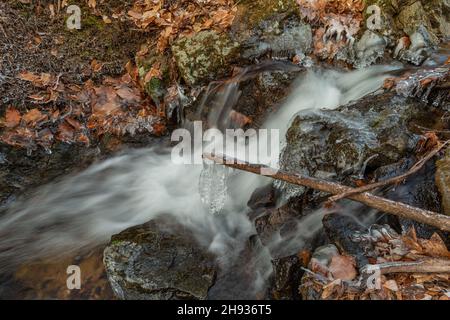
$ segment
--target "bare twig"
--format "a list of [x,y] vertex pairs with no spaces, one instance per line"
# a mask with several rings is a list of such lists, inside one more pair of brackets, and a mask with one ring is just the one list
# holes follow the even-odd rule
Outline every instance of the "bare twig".
[[405,173],[401,175],[385,180],[359,187],[344,193],[333,196],[328,199],[328,204],[339,200],[343,198],[346,198],[351,195],[368,191],[381,187],[393,184],[399,184],[403,182],[407,177],[417,172],[433,157],[444,147],[450,142],[450,141],[446,141],[446,142],[440,145],[436,148],[430,152],[416,163]]
[[[450,273],[450,259],[443,259],[431,258],[418,261],[412,261],[408,262],[402,261],[382,263],[383,264],[370,265],[370,270],[379,270],[381,274],[398,273]],[[368,264],[364,267],[367,268]]]
[[[401,217],[413,220],[433,226],[444,231],[450,231],[450,216],[443,215],[438,213],[418,208],[402,203],[379,197],[369,193],[365,192],[356,194],[349,195],[348,198],[362,203],[375,209]],[[297,174],[292,174],[281,170],[277,170],[263,165],[244,163],[235,159],[227,158],[223,156],[219,157],[211,154],[204,154],[203,156],[217,163],[233,168],[261,175],[261,170],[264,169],[264,172],[271,172],[270,177],[277,180],[281,180],[290,183],[311,188],[333,194],[342,194],[354,190],[353,188],[316,178],[302,176]]]

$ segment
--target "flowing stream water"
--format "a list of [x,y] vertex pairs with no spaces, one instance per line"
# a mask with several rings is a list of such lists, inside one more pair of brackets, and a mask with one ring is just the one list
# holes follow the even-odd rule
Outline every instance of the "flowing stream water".
[[[169,215],[193,231],[200,242],[216,255],[223,265],[233,257],[237,257],[246,239],[255,232],[254,225],[247,215],[248,210],[246,203],[256,187],[263,185],[271,179],[241,172],[232,172],[221,166],[209,164],[201,165],[180,165],[171,161],[171,149],[151,147],[146,149],[134,150],[93,165],[84,171],[39,188],[32,196],[12,204],[0,217],[0,273],[10,271],[18,265],[40,258],[58,259],[59,256],[94,247],[107,242],[112,235],[132,226],[143,223],[160,215]],[[375,66],[366,69],[344,73],[330,70],[306,70],[294,83],[291,94],[278,111],[267,118],[264,127],[278,129],[282,144],[291,119],[299,110],[322,108],[335,108],[352,100],[356,100],[379,89],[393,67]],[[209,125],[223,130],[230,124],[225,120],[238,99],[238,82],[221,83],[222,89],[213,93],[216,102],[209,115]],[[301,246],[302,237],[306,238],[315,230],[321,229],[321,219],[323,212],[319,211],[298,222],[300,230],[295,238],[277,239],[278,243],[286,240],[285,246]],[[255,287],[262,286],[271,273],[270,258],[263,249],[255,271]],[[244,77],[255,70],[246,69],[240,76]],[[193,153],[202,151],[194,148]]]

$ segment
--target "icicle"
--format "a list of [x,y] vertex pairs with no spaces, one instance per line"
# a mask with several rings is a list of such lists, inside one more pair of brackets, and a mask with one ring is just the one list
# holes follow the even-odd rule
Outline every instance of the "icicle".
[[218,165],[214,163],[210,164],[204,163],[204,167],[200,175],[199,182],[199,189],[200,197],[202,202],[208,209],[211,214],[219,214],[224,207],[227,196],[227,188],[228,168],[224,166]]

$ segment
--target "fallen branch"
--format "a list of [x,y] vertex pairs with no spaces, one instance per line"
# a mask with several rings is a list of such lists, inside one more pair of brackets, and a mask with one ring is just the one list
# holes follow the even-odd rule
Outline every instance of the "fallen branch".
[[344,193],[333,196],[328,199],[328,203],[332,203],[341,199],[346,198],[351,195],[368,191],[381,187],[393,184],[399,184],[403,182],[407,177],[417,172],[433,157],[444,147],[450,142],[450,141],[446,141],[446,142],[440,145],[436,148],[430,152],[424,157],[416,163],[405,173],[401,175],[385,180],[359,187]]
[[450,260],[446,259],[441,259],[431,258],[426,260],[406,262],[402,261],[396,262],[390,262],[373,265],[367,265],[362,269],[373,270],[379,270],[381,274],[400,273],[450,273]]
[[[362,193],[349,195],[348,198],[354,200],[381,211],[395,215],[404,218],[413,220],[433,226],[441,230],[450,232],[450,216],[443,215],[438,213],[418,208],[402,203],[379,197],[369,193],[366,192]],[[354,190],[353,188],[316,178],[302,176],[285,172],[281,170],[276,170],[267,166],[254,164],[245,163],[234,159],[207,154],[203,154],[204,157],[220,164],[233,168],[261,175],[261,169],[264,172],[271,172],[270,177],[277,180],[281,180],[290,183],[315,189],[321,191],[333,194],[342,194]]]

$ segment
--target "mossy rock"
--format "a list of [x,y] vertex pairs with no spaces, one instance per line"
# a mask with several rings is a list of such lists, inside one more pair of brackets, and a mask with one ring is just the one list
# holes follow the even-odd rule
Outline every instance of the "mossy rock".
[[[156,52],[156,49],[151,49],[145,56],[136,56],[136,64],[138,68],[139,78],[145,91],[152,99],[157,105],[161,102],[166,92],[167,86],[169,82],[169,62],[167,57],[163,55]],[[145,82],[145,78],[147,74],[156,63],[159,63],[160,67],[161,77],[152,77],[149,81]]]
[[450,215],[450,150],[447,150],[445,156],[440,160],[436,162],[437,168],[435,178],[437,186],[442,197],[442,203],[444,211],[448,215]]
[[298,5],[295,0],[244,0],[238,3],[238,12],[236,22],[240,24],[244,23],[245,27],[249,29],[255,27],[259,24],[265,20],[269,19],[275,15],[284,14],[288,15],[294,13],[298,13]]
[[230,65],[239,55],[239,44],[231,40],[227,34],[221,33],[212,30],[210,31],[202,31],[194,35],[188,36],[181,36],[173,43],[171,49],[176,61],[179,72],[186,83],[190,85],[195,85],[207,81],[213,80],[225,75],[229,71]]
[[[397,35],[406,34],[410,35],[417,31],[420,26],[425,27],[432,35],[436,43],[438,37],[446,37],[450,36],[450,0],[443,0],[421,1],[413,0],[365,0],[366,9],[371,5],[376,5],[380,7],[382,16],[382,31],[388,31]],[[365,18],[367,19],[369,16],[365,10]]]

